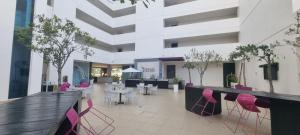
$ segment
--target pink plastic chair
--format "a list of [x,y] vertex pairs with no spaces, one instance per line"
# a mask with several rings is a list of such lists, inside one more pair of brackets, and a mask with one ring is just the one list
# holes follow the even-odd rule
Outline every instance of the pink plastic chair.
[[[248,94],[239,94],[238,98],[237,96],[237,101],[240,105],[242,107],[242,111],[238,120],[237,124],[235,128],[234,133],[236,133],[237,129],[240,124],[242,119],[248,120],[249,116],[251,112],[254,113],[256,113],[256,120],[255,135],[257,131],[257,127],[259,120],[259,115],[260,111],[256,105],[255,106],[256,97],[252,95]],[[246,116],[247,113],[249,113],[247,117]]]
[[81,123],[79,119],[79,117],[77,113],[74,109],[75,108],[71,108],[71,110],[70,108],[66,115],[68,119],[71,124],[71,128],[67,131],[65,135],[69,135],[71,133],[75,133],[76,135],[80,135],[79,134],[76,130],[78,123],[89,135],[90,133],[94,135],[94,133],[82,124]]
[[[234,112],[232,111],[238,110],[236,111],[240,114],[241,112],[238,106],[236,101],[238,94],[234,94],[230,93],[228,94],[224,97],[224,98],[226,106],[227,112],[228,110],[228,114],[227,117],[228,117]],[[239,84],[235,86],[235,89],[248,91],[252,91],[252,88],[250,87],[246,87],[242,85]],[[231,108],[228,107],[228,101],[233,102],[233,107]]]
[[68,91],[67,90],[70,86],[71,85],[67,82],[64,82],[62,85],[61,83],[60,90],[62,92]]
[[[106,131],[110,126],[111,128],[111,130],[106,134],[108,135],[112,133],[115,129],[115,128],[112,124],[114,123],[114,119],[113,119],[100,111],[93,107],[93,103],[91,99],[88,99],[87,103],[88,105],[88,107],[83,111],[79,114],[79,117],[84,119],[87,124],[88,124],[90,129],[96,134],[98,135],[104,133],[104,131]],[[85,117],[87,113],[91,113],[94,116],[99,119],[107,125],[102,129],[101,130],[101,131],[97,133],[97,132],[92,126],[89,121]]]
[[[202,95],[196,102],[191,109],[192,112],[194,110],[196,106],[198,106],[202,107],[201,114],[202,116],[205,113],[212,115],[214,114],[215,106],[217,102],[217,101],[213,96],[213,90],[209,89],[210,88],[205,88],[202,93]],[[213,108],[212,112],[206,112],[205,110],[207,106],[209,103],[213,104]],[[205,104],[203,105],[199,104],[203,98],[206,100]]]
[[87,82],[81,82],[79,86],[80,87],[89,87],[89,83]]

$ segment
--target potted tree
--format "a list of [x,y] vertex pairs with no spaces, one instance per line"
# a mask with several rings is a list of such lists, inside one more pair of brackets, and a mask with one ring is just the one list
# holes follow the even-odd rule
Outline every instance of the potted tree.
[[175,77],[173,80],[173,90],[176,94],[178,92],[179,88],[179,79]]
[[273,79],[272,74],[272,66],[275,62],[276,58],[277,60],[277,56],[274,52],[274,48],[279,44],[275,43],[277,44],[264,45],[260,45],[256,47],[256,51],[254,51],[253,55],[257,57],[259,61],[262,61],[266,63],[267,67],[267,78],[269,82],[270,89],[270,93],[274,93]]
[[191,70],[195,68],[195,66],[191,59],[192,58],[188,55],[185,55],[185,61],[183,67],[184,69],[185,67],[188,71],[189,79],[189,83],[186,84],[186,87],[190,87],[194,85],[193,84],[191,80]]
[[113,83],[116,84],[118,83],[120,78],[118,77],[120,76],[114,75],[113,74],[112,79]]
[[222,60],[222,59],[221,55],[218,54],[213,51],[205,51],[203,52],[195,50],[197,49],[192,49],[191,52],[191,56],[193,60],[194,65],[195,63],[195,68],[196,68],[199,74],[200,78],[200,85],[203,86],[203,79],[204,75],[208,68],[208,65],[212,63],[217,63],[217,64],[221,62]]
[[[58,88],[61,84],[62,76],[62,70],[71,55],[75,52],[79,52],[83,53],[84,57],[90,56],[95,53],[90,49],[90,46],[95,44],[95,39],[91,37],[88,33],[82,31],[77,27],[75,25],[72,21],[68,20],[63,20],[55,16],[48,18],[43,15],[38,15],[34,24],[27,28],[17,28],[15,32],[18,42],[20,42],[28,47],[33,51],[42,54],[45,60],[53,65],[57,69],[58,79]],[[74,44],[75,40],[80,41]]]
[[229,57],[229,61],[240,61],[240,65],[239,78],[236,80],[238,80],[238,84],[241,84],[242,76],[243,76],[244,87],[245,86],[247,86],[246,73],[245,75],[246,67],[246,62],[249,62],[253,53],[255,50],[256,46],[254,45],[247,45],[245,46],[238,46],[235,51],[232,52]]

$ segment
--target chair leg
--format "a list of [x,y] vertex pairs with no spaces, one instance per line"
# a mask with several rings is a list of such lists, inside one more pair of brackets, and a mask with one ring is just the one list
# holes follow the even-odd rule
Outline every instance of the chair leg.
[[255,134],[256,135],[257,131],[257,127],[259,122],[259,116],[257,112],[256,116],[257,115],[256,121]]
[[213,107],[213,111],[211,115],[213,116],[214,115],[215,107],[216,104],[214,102]]
[[236,133],[237,129],[240,124],[243,117],[244,110],[243,109],[239,118],[235,128],[233,132],[234,132],[234,135]]
[[195,103],[191,109],[192,113],[194,109],[199,103],[202,99],[204,97],[201,96]]
[[265,112],[263,116],[259,121],[260,125],[261,125],[263,121],[266,117],[268,113],[268,109],[265,108]]
[[228,110],[230,110],[228,106],[228,101],[225,100],[226,108],[229,115],[230,111]]
[[203,114],[209,102],[207,100],[206,102],[203,108],[202,107],[201,116],[203,116]]

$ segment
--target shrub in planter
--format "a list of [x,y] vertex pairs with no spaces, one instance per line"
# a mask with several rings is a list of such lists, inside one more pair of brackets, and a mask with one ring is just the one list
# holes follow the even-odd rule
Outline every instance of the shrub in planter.
[[232,86],[230,87],[236,87],[234,86],[238,84],[238,80],[235,74],[229,74],[228,76],[227,74],[226,81],[226,86],[228,87]]
[[179,86],[178,82],[179,84],[179,79],[178,78],[174,78],[173,81],[173,88],[174,92],[178,92]]

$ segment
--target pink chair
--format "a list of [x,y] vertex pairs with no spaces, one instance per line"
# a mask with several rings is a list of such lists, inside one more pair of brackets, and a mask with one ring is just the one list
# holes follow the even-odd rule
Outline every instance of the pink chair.
[[[85,109],[85,110],[80,113],[79,112],[79,117],[82,118],[84,118],[82,119],[86,121],[90,128],[94,133],[99,135],[100,134],[104,133],[104,131],[106,131],[110,126],[112,130],[108,131],[107,135],[111,134],[115,129],[115,128],[112,124],[114,123],[114,119],[113,119],[100,111],[93,107],[93,103],[91,99],[88,99],[87,104],[88,104],[88,108]],[[86,116],[87,113],[89,113],[93,115],[94,116],[99,119],[107,125],[102,129],[101,130],[101,131],[97,133],[97,132],[92,126],[85,116]]]
[[89,83],[87,82],[81,82],[79,85],[79,87],[89,87]]
[[86,127],[80,122],[79,117],[77,113],[74,109],[75,108],[71,108],[71,110],[70,108],[66,115],[68,119],[71,124],[71,128],[67,131],[65,135],[69,135],[71,133],[75,133],[76,135],[80,135],[79,134],[76,130],[78,124],[85,130],[87,134],[91,134],[90,133],[94,135],[94,133]]
[[60,90],[62,92],[68,91],[67,90],[70,86],[71,85],[67,82],[64,82],[62,85],[61,83]]
[[[217,101],[213,96],[213,90],[209,89],[210,88],[205,88],[202,93],[202,95],[196,102],[191,109],[192,112],[194,110],[196,106],[198,106],[202,107],[201,114],[202,116],[204,113],[212,115],[214,114],[215,106],[217,102]],[[206,108],[209,103],[213,104],[213,108],[212,112],[209,112],[205,111]],[[203,96],[206,101],[204,105],[199,104],[203,98]]]
[[[242,111],[239,118],[236,126],[234,130],[234,133],[236,133],[237,129],[240,124],[242,119],[248,120],[249,116],[251,112],[256,114],[256,120],[255,135],[257,131],[257,127],[259,120],[259,115],[260,111],[255,104],[256,98],[255,96],[248,94],[239,94],[237,98],[237,102],[239,103],[242,108]],[[246,116],[247,113],[249,113],[247,117]]]
[[[236,102],[236,101],[238,94],[228,93],[230,94],[226,94],[226,96],[224,98],[226,104],[226,108],[228,112],[227,118],[228,117],[232,114],[235,109],[236,111],[237,109],[238,113],[242,113],[241,112]],[[239,84],[235,86],[235,89],[241,90],[252,91],[252,88],[250,87],[246,87],[242,85]],[[234,105],[231,109],[228,107],[228,101],[233,102],[233,106]]]

